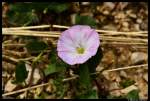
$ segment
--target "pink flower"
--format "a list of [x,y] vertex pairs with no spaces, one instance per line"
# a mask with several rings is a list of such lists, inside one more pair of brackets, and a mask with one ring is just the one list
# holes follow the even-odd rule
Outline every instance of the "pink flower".
[[57,46],[58,56],[65,62],[71,65],[77,64],[81,64],[85,62],[90,58],[95,55],[97,51],[100,44],[99,36],[97,32],[93,29],[92,30],[89,26],[81,25],[77,25],[70,27],[70,28],[62,33],[58,41]]

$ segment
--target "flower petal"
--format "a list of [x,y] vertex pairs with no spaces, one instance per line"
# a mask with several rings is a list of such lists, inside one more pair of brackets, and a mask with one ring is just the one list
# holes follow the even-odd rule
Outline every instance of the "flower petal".
[[90,58],[92,57],[92,54],[89,52],[85,52],[84,54],[80,55],[77,56],[76,61],[77,64],[81,64],[85,62]]
[[66,31],[68,30],[64,31],[60,37],[60,41],[63,42],[68,45],[73,46],[74,45],[74,41],[73,40],[69,35],[68,31]]
[[59,52],[58,50],[58,56],[65,62],[71,65],[77,64],[76,63],[77,54],[73,52]]
[[85,44],[86,49],[91,52],[94,54],[92,55],[95,55],[100,44],[99,37],[97,32],[93,31],[94,32],[90,33],[90,35],[87,40]]
[[72,27],[67,31],[71,34],[70,35],[74,40],[77,45],[77,48],[80,43],[83,47],[85,45],[82,45],[86,42],[84,41],[86,34],[92,31],[92,30],[89,26],[77,25]]
[[66,31],[64,31],[60,37],[59,41],[58,39],[57,47],[57,51],[75,51],[75,46],[73,41],[68,35],[70,34]]

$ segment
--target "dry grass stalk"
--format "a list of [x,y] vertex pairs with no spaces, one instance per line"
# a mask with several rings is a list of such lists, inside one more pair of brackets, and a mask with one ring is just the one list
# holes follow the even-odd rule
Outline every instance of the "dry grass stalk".
[[2,47],[9,46],[22,47],[26,45],[24,44],[19,44],[21,43],[14,44],[16,43],[12,44],[8,43],[9,44],[2,43]]
[[[47,32],[33,31],[28,31],[20,30],[22,31],[18,30],[20,31],[8,30],[3,30],[3,35],[15,35],[28,36],[32,36],[47,37],[51,37],[58,38],[60,35],[60,33],[56,32]],[[104,40],[119,41],[127,41],[127,42],[131,41],[142,42],[146,42],[147,44],[148,40],[149,39],[141,38],[143,39],[139,38],[124,38],[126,37],[122,38],[124,37],[119,37],[113,36],[115,37],[110,36],[106,36],[100,35],[101,39],[100,37],[100,40]]]
[[144,46],[145,44],[146,48],[148,44],[146,43],[134,43],[130,42],[132,43],[126,42],[101,42],[101,45],[105,45],[107,44],[111,45],[109,44],[114,45],[139,45],[137,46],[141,45]]
[[113,69],[109,70],[105,70],[105,71],[110,72],[114,71],[123,70],[135,68],[146,67],[149,65],[147,64],[143,64],[141,65],[129,66],[126,67]]
[[[22,30],[18,29],[5,28],[1,29],[6,32],[7,31],[11,32],[10,33],[14,32],[15,33],[24,33],[22,32],[27,33],[34,33],[32,32],[39,34],[41,33],[46,34],[53,34],[60,35],[61,33],[57,31],[34,31],[28,30],[24,30],[20,29]],[[131,33],[133,34],[127,33],[123,32],[125,33],[121,32],[122,33],[118,32],[120,33],[113,32],[115,33],[110,32],[108,33],[100,33],[100,35],[111,36],[115,35],[113,36],[120,35],[133,36],[139,36],[146,37],[149,35],[147,34],[139,34],[138,32],[138,34],[134,32]]]
[[[136,36],[134,35],[143,36],[149,36],[147,35],[148,31],[144,31],[132,32],[122,32],[116,31],[104,30],[100,30],[96,29],[97,32],[104,33],[108,33],[113,35],[114,34],[118,35],[119,34],[128,35],[132,36],[130,35]],[[4,29],[8,29],[6,30],[10,29],[17,30],[29,29],[33,29],[46,28],[52,27],[57,28],[65,28],[66,29],[70,27],[70,26],[55,25],[50,26],[52,25],[40,25],[38,26],[34,26],[20,27],[6,28],[2,28]]]
[[12,61],[16,63],[18,63],[20,61],[25,61],[32,60],[36,57],[31,56],[33,57],[21,58],[17,59],[6,55],[2,55],[2,58]]
[[40,87],[46,86],[47,85],[51,83],[45,83],[43,84],[38,85],[30,87],[29,87],[15,91],[3,94],[2,96],[4,97],[5,96],[16,94],[22,92],[33,89]]

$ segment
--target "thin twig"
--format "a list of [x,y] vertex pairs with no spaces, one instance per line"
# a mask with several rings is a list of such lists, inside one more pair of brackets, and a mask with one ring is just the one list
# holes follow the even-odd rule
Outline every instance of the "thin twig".
[[6,93],[2,95],[3,97],[6,96],[18,93],[22,92],[33,89],[40,87],[41,87],[51,84],[49,83],[45,83],[43,84],[38,85],[30,87],[29,87],[19,90],[7,93]]
[[5,28],[1,30],[4,32],[9,32],[13,33],[11,32],[18,33],[33,33],[42,34],[40,33],[44,34],[47,34],[60,35],[61,33],[57,31],[39,31],[25,30],[21,30],[7,29]]
[[121,70],[131,69],[135,68],[146,67],[149,65],[147,64],[143,64],[141,65],[129,66],[126,67],[113,69],[109,70],[104,70],[108,72],[109,72]]
[[33,57],[23,58],[17,59],[20,61],[25,61],[32,60],[36,57],[31,56]]
[[101,42],[101,45],[111,44],[118,45],[143,45],[141,46],[146,45],[147,48],[148,43],[135,43],[123,42]]
[[27,54],[25,53],[27,52],[20,52],[12,50],[5,49],[3,52],[3,54],[8,55],[6,54],[16,56],[18,57],[21,57]]
[[[19,90],[7,93],[6,93],[2,95],[3,97],[6,96],[11,95],[22,92],[33,89],[40,87],[46,86],[50,84],[49,81],[48,83],[40,84],[35,86],[29,87]],[[76,77],[80,77],[76,75],[76,76],[71,77],[64,79],[63,78],[63,82],[65,82],[78,78]]]
[[8,60],[9,60],[16,63],[20,61],[19,60],[5,55],[2,55],[2,58]]
[[49,34],[51,33],[47,34],[44,34],[41,32],[37,34],[38,33],[32,33],[34,32],[30,33],[26,32],[28,33],[25,32],[21,33],[23,32],[17,33],[19,32],[16,33],[12,31],[5,31],[7,30],[3,31],[5,30],[2,31],[3,35],[14,35],[27,36],[31,36],[44,37],[54,37],[58,38],[59,37],[58,33],[57,35]]
[[68,77],[70,78],[63,79],[63,82],[67,82],[68,81],[73,80],[79,77],[78,75],[74,75],[73,77]]
[[106,36],[108,37],[101,36],[101,38],[100,36],[101,40],[109,40],[122,41],[139,41],[148,42],[148,40],[146,39],[141,39],[133,38],[129,38],[117,37],[110,37]]
[[144,49],[148,49],[148,46],[135,46],[132,48],[137,48]]
[[3,48],[5,46],[9,46],[22,47],[26,45],[24,44],[18,44],[20,43],[15,44],[14,42],[14,44],[6,43],[8,44],[2,43]]
[[16,63],[20,61],[26,61],[34,59],[36,57],[31,56],[33,57],[22,58],[18,59],[5,55],[2,55],[2,58],[7,59]]
[[139,34],[135,33],[130,34],[132,33],[100,33],[100,35],[109,36],[116,36],[120,35],[131,36],[137,36],[148,37],[148,34],[141,34],[137,33]]

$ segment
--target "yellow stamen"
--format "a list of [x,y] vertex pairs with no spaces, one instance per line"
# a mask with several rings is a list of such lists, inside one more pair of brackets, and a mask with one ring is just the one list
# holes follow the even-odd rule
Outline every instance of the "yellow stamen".
[[83,54],[84,52],[84,48],[80,47],[77,47],[76,49],[78,54]]

